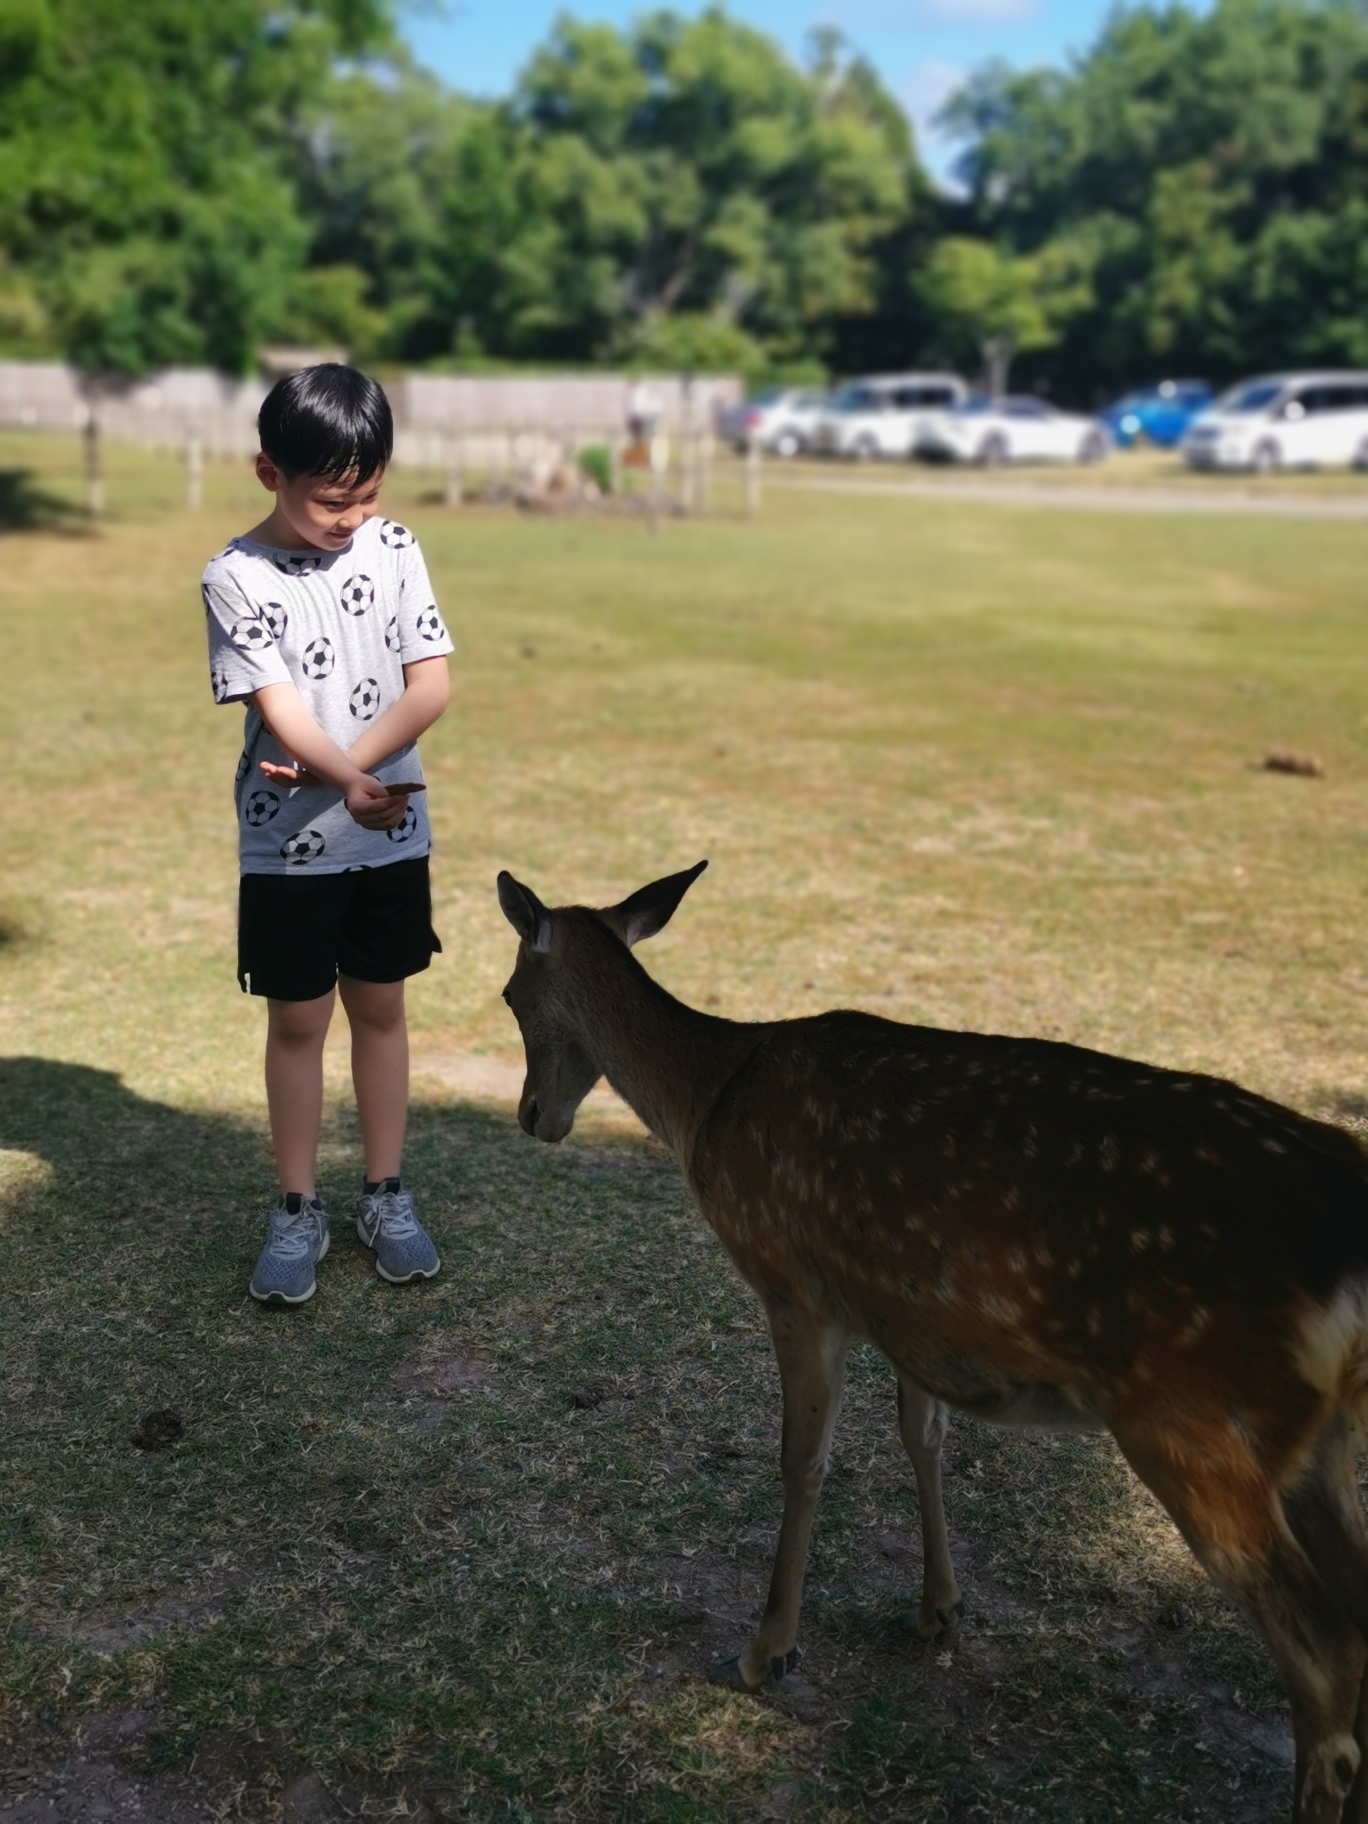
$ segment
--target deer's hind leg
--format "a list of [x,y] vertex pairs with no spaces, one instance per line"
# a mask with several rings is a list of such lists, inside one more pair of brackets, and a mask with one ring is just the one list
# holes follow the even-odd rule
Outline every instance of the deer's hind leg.
[[766,1304],[782,1384],[783,1412],[781,1459],[784,1503],[782,1522],[765,1610],[756,1636],[737,1658],[716,1663],[709,1671],[711,1681],[755,1691],[769,1678],[783,1676],[796,1643],[809,1538],[827,1462],[842,1389],[849,1331],[823,1314],[778,1300]]
[[1283,1493],[1283,1508],[1292,1533],[1308,1557],[1334,1610],[1349,1619],[1357,1633],[1359,1648],[1359,1692],[1353,1732],[1360,1756],[1358,1772],[1343,1811],[1344,1824],[1368,1824],[1368,1525],[1358,1487],[1357,1460],[1364,1440],[1361,1426],[1341,1408],[1320,1432],[1310,1463],[1297,1482]]
[[900,1434],[916,1477],[923,1544],[923,1589],[916,1627],[923,1641],[955,1631],[963,1605],[950,1557],[941,1483],[941,1454],[949,1422],[945,1405],[899,1371],[898,1380],[898,1413]]
[[1315,1563],[1291,1522],[1294,1517],[1329,1511],[1320,1467],[1314,1464],[1292,1495],[1292,1515],[1235,1426],[1218,1422],[1180,1437],[1116,1424],[1113,1434],[1135,1469],[1168,1510],[1206,1572],[1247,1614],[1273,1654],[1289,1696],[1296,1747],[1294,1824],[1366,1824],[1360,1767],[1364,1760],[1364,1679],[1368,1664],[1368,1644],[1347,1607],[1348,1592],[1325,1574],[1330,1567]]

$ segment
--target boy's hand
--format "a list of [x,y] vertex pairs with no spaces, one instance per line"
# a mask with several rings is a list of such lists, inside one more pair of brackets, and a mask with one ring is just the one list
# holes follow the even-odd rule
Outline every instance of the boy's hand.
[[382,831],[397,827],[402,821],[407,810],[409,800],[406,794],[395,795],[382,783],[368,774],[361,774],[348,790],[345,801],[348,812],[361,827],[371,830]]
[[286,787],[312,787],[326,785],[327,781],[304,766],[296,764],[284,765],[267,761],[261,761],[258,768],[271,780]]

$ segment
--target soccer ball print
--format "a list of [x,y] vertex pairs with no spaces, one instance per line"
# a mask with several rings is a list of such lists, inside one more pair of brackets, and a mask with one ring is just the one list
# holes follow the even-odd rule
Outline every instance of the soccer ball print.
[[263,788],[252,791],[247,798],[244,813],[246,823],[253,828],[258,828],[269,822],[278,814],[281,802],[279,796],[273,791]]
[[314,829],[305,829],[297,832],[286,838],[280,846],[279,853],[288,866],[304,866],[320,857],[325,852],[326,842],[322,833]]
[[229,631],[229,637],[233,645],[244,651],[260,651],[274,644],[274,637],[268,624],[257,615],[233,623]]
[[360,681],[352,690],[349,700],[349,706],[352,716],[362,721],[369,721],[375,716],[380,702],[380,688],[376,679],[367,678]]
[[227,700],[230,687],[226,673],[216,671],[211,669],[211,684],[215,701],[220,704]]
[[294,577],[299,577],[311,574],[317,569],[321,560],[317,555],[305,553],[277,554],[272,558],[276,568],[283,574]]
[[416,630],[423,640],[431,643],[440,641],[446,633],[435,605],[431,604],[416,616]]
[[317,636],[305,649],[302,658],[302,668],[307,679],[320,680],[329,676],[334,668],[335,654],[332,644],[325,636]]
[[401,645],[401,636],[399,630],[398,617],[395,615],[390,617],[385,634],[385,644],[388,651],[399,652]]
[[417,814],[411,803],[406,809],[402,821],[397,825],[386,832],[389,841],[393,843],[403,843],[410,839],[417,829]]
[[288,622],[288,614],[284,606],[277,602],[266,602],[259,610],[260,615],[275,640],[279,640],[284,635]]
[[390,549],[399,550],[412,546],[415,542],[414,535],[405,527],[394,522],[382,521],[380,532],[381,543]]
[[356,575],[347,579],[341,589],[341,605],[348,614],[358,617],[365,614],[368,608],[373,605],[375,593],[374,586],[370,578],[365,575]]
[[236,770],[234,784],[239,785],[245,778],[249,770],[250,764],[249,754],[244,750],[239,759]]

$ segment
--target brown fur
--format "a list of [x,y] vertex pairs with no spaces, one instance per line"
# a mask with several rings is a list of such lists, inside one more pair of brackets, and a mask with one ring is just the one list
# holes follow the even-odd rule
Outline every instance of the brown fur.
[[784,1386],[784,1514],[767,1607],[755,1639],[715,1674],[746,1689],[783,1668],[795,1646],[805,1554],[851,1339],[872,1340],[899,1372],[899,1425],[918,1480],[927,1568],[918,1628],[927,1637],[954,1627],[960,1600],[945,1540],[939,1461],[947,1406],[1004,1423],[1106,1429],[1170,1513],[1200,1562],[1262,1632],[1289,1688],[1297,1746],[1297,1824],[1368,1824],[1368,1535],[1353,1473],[1368,1395],[1368,1155],[1351,1136],[1214,1078],[1177,1073],[1059,1044],[908,1026],[850,1011],[755,1026],[714,1019],[673,1001],[637,965],[627,946],[663,926],[698,870],[648,886],[614,909],[547,909],[504,874],[499,897],[523,941],[507,995],[523,1030],[529,1066],[520,1117],[530,1133],[557,1140],[601,1073],[674,1151],[702,1213],[765,1305]]

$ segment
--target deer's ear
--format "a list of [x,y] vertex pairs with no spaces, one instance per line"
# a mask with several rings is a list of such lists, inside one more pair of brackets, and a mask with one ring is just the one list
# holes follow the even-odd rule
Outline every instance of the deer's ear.
[[629,947],[655,934],[668,923],[687,890],[708,865],[705,859],[689,869],[661,879],[637,891],[615,907],[604,909],[600,914]]
[[497,888],[500,905],[507,919],[531,950],[541,953],[549,951],[551,939],[551,914],[530,889],[519,882],[505,869],[497,876]]

